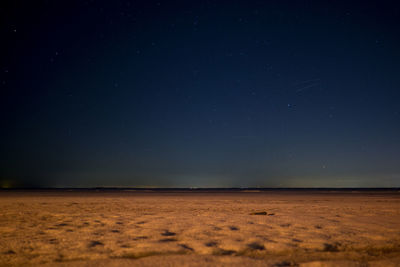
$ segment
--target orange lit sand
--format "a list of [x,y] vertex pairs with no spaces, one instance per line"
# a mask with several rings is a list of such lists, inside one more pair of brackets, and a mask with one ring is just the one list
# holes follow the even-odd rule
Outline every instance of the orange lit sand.
[[[277,191],[261,192],[201,193],[197,192],[145,192],[131,191],[97,192],[93,191],[67,192],[56,191],[42,192],[22,192],[0,191],[0,265],[93,266],[293,266],[368,266],[400,266],[400,193],[395,191],[387,192],[281,192]],[[253,215],[259,211],[262,215]]]

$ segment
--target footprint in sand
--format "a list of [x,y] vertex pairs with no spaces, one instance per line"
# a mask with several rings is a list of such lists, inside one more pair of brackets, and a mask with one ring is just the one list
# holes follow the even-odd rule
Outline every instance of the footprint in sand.
[[247,247],[253,250],[265,250],[265,249],[264,245],[260,244],[256,242],[252,242],[252,243],[247,244]]
[[98,246],[104,246],[104,245],[103,243],[99,241],[93,240],[94,241],[90,241],[90,243],[88,245],[89,248],[92,248]]
[[213,241],[211,241],[204,244],[204,245],[208,247],[216,247],[218,243]]
[[265,215],[269,214],[265,211],[261,211],[259,212],[253,212],[249,214],[251,215]]
[[185,244],[179,244],[179,246],[187,250],[194,251],[194,249]]
[[294,238],[291,240],[294,242],[298,242],[299,243],[304,241]]
[[59,243],[57,239],[53,238],[54,239],[49,239],[49,243],[52,244],[58,244]]
[[325,243],[324,246],[323,251],[332,252],[338,252],[339,250],[340,243],[336,242],[332,244],[329,243]]
[[170,230],[165,230],[163,233],[160,234],[163,236],[175,236],[176,234],[176,233],[168,231]]
[[281,261],[283,262],[279,262],[273,265],[275,267],[285,267],[298,266],[298,265],[292,262],[288,261]]
[[213,251],[213,255],[223,255],[221,256],[232,255],[236,253],[236,251],[234,250],[227,250],[219,248]]

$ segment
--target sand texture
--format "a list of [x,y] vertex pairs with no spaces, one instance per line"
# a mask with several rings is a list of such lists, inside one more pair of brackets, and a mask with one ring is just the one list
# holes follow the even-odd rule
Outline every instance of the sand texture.
[[38,265],[55,266],[272,266],[400,266],[400,193],[396,191],[381,192],[295,191],[200,192],[86,191],[32,191],[28,192],[12,191],[0,191],[0,266]]

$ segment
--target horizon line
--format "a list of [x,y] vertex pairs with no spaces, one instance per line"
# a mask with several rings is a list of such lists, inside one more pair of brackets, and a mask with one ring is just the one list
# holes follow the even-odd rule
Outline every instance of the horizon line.
[[146,190],[163,191],[176,191],[178,190],[191,191],[224,190],[240,191],[249,190],[257,190],[261,191],[274,190],[400,190],[400,187],[136,187],[114,186],[95,186],[93,187],[0,187],[0,191],[3,190],[5,191],[10,190],[133,190],[142,191]]

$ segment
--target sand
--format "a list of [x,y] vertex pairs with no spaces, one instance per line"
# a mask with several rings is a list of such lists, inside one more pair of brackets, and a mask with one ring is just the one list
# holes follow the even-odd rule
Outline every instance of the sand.
[[299,191],[185,192],[101,191],[0,191],[0,266],[7,266],[175,266],[400,266],[400,192],[394,191],[381,192],[323,191]]

